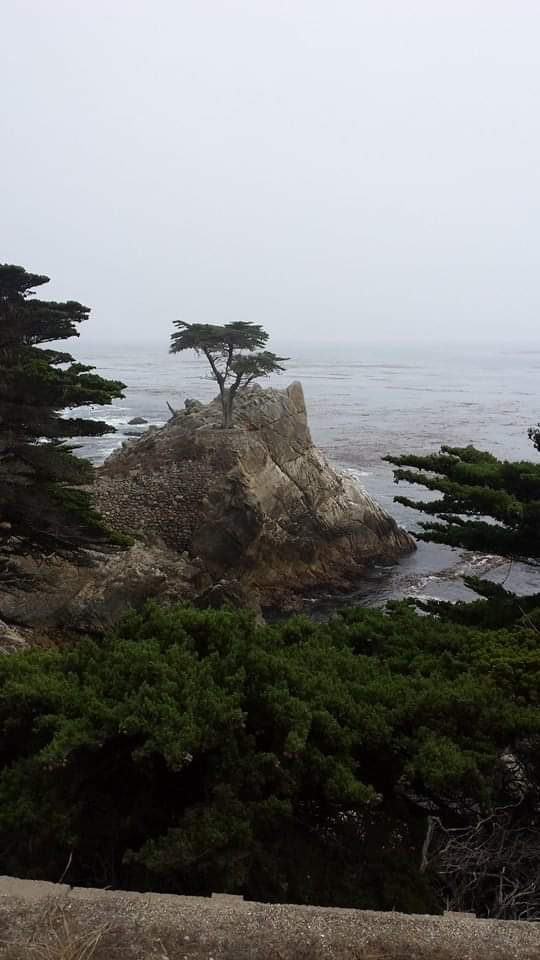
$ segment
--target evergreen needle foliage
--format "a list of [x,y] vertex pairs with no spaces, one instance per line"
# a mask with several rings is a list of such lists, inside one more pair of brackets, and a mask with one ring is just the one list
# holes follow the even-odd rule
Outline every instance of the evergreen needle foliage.
[[222,325],[200,324],[192,324],[182,321],[174,321],[179,330],[171,336],[170,352],[175,353],[190,349],[205,356],[211,368],[211,375],[218,385],[221,399],[223,415],[223,427],[228,429],[233,426],[233,407],[235,397],[239,389],[246,387],[254,380],[285,369],[282,365],[286,359],[263,349],[269,338],[268,334],[260,325],[247,322],[238,322]]
[[[495,554],[532,563],[540,562],[540,463],[500,461],[488,452],[478,450],[471,446],[460,448],[442,446],[440,453],[423,456],[408,455],[384,458],[399,468],[394,471],[395,482],[405,481],[443,495],[427,501],[416,500],[403,496],[395,497],[397,502],[420,511],[431,518],[421,524],[422,531],[415,534],[418,539]],[[540,440],[539,430],[530,430],[530,436],[538,450]]]
[[[480,630],[419,615],[407,604],[396,604],[388,611],[353,609],[323,625],[299,617],[275,626],[259,626],[245,612],[198,610],[187,605],[165,608],[150,603],[142,613],[131,613],[104,639],[84,639],[62,649],[37,649],[0,658],[0,839],[5,873],[56,880],[71,857],[68,883],[201,894],[219,890],[243,893],[251,899],[426,911],[441,905],[434,871],[420,869],[428,813],[456,827],[498,803],[516,802],[515,769],[521,799],[532,795],[530,810],[538,810],[540,711],[540,655],[537,631],[524,622],[508,630]],[[506,750],[516,760],[511,768],[501,759]]]
[[74,449],[63,442],[72,437],[101,435],[114,430],[107,423],[79,417],[65,417],[64,413],[75,407],[110,404],[113,398],[122,396],[123,383],[101,378],[92,367],[77,363],[69,353],[45,346],[79,335],[76,327],[88,317],[89,309],[76,301],[59,302],[39,300],[34,295],[34,289],[48,282],[48,277],[28,273],[20,266],[0,264],[0,550],[14,552],[33,550],[71,550],[107,541],[111,535],[91,507],[89,495],[78,487],[93,481],[92,464],[73,453]]

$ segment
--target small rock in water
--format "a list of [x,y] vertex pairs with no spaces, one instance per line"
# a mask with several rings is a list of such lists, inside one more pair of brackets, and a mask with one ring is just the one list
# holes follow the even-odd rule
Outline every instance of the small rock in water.
[[143,417],[135,417],[128,421],[128,425],[132,426],[133,425],[145,425],[149,422]]

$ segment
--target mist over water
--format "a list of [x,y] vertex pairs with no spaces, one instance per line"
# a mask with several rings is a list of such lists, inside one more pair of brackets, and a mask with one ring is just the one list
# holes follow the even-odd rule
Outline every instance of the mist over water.
[[[271,346],[289,358],[286,372],[263,383],[283,388],[295,379],[303,383],[313,440],[333,462],[348,470],[406,529],[415,530],[419,515],[393,502],[397,491],[427,498],[426,490],[394,485],[391,466],[380,459],[386,454],[436,451],[442,443],[459,446],[471,443],[504,459],[534,459],[538,456],[527,436],[527,428],[540,419],[540,348],[502,345],[485,348],[432,345],[299,345],[280,341]],[[207,377],[206,362],[189,355],[168,355],[166,343],[118,345],[81,344],[79,359],[95,365],[101,375],[122,380],[126,385],[125,397],[106,408],[85,409],[85,414],[114,424],[118,433],[81,442],[80,453],[98,463],[138,428],[128,426],[129,419],[143,415],[151,424],[162,425],[168,417],[167,403],[180,408],[188,397],[208,401],[217,393],[215,383]],[[375,605],[395,596],[427,596],[453,600],[472,595],[462,585],[463,574],[487,575],[522,593],[540,590],[539,572],[495,557],[467,554],[430,544],[420,544],[417,552],[391,568],[375,566],[353,599]],[[325,614],[326,602],[306,597],[306,602]],[[335,608],[335,598],[327,602]]]

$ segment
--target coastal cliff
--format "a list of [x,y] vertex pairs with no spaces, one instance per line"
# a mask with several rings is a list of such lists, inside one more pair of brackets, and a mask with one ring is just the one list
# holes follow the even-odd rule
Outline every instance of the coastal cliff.
[[239,581],[247,590],[256,592],[263,603],[281,604],[296,593],[321,587],[344,590],[357,581],[372,560],[392,560],[415,547],[412,540],[351,477],[331,466],[312,441],[301,383],[293,383],[285,390],[250,388],[237,395],[234,430],[220,430],[221,410],[217,400],[205,406],[194,402],[175,415],[163,428],[149,431],[117,450],[100,469],[96,486],[96,504],[110,524],[144,542],[187,553],[201,562],[212,583],[223,579]]

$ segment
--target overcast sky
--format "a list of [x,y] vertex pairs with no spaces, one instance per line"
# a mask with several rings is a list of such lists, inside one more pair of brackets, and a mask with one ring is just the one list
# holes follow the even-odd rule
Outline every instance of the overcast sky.
[[356,341],[415,337],[535,340],[540,306],[540,4],[533,0],[131,0],[4,0],[2,5],[1,112],[2,221],[0,259],[50,275],[49,296],[79,299],[94,308],[86,335],[98,339],[168,339],[173,318],[207,322],[254,320],[268,327],[276,350],[283,339]]

